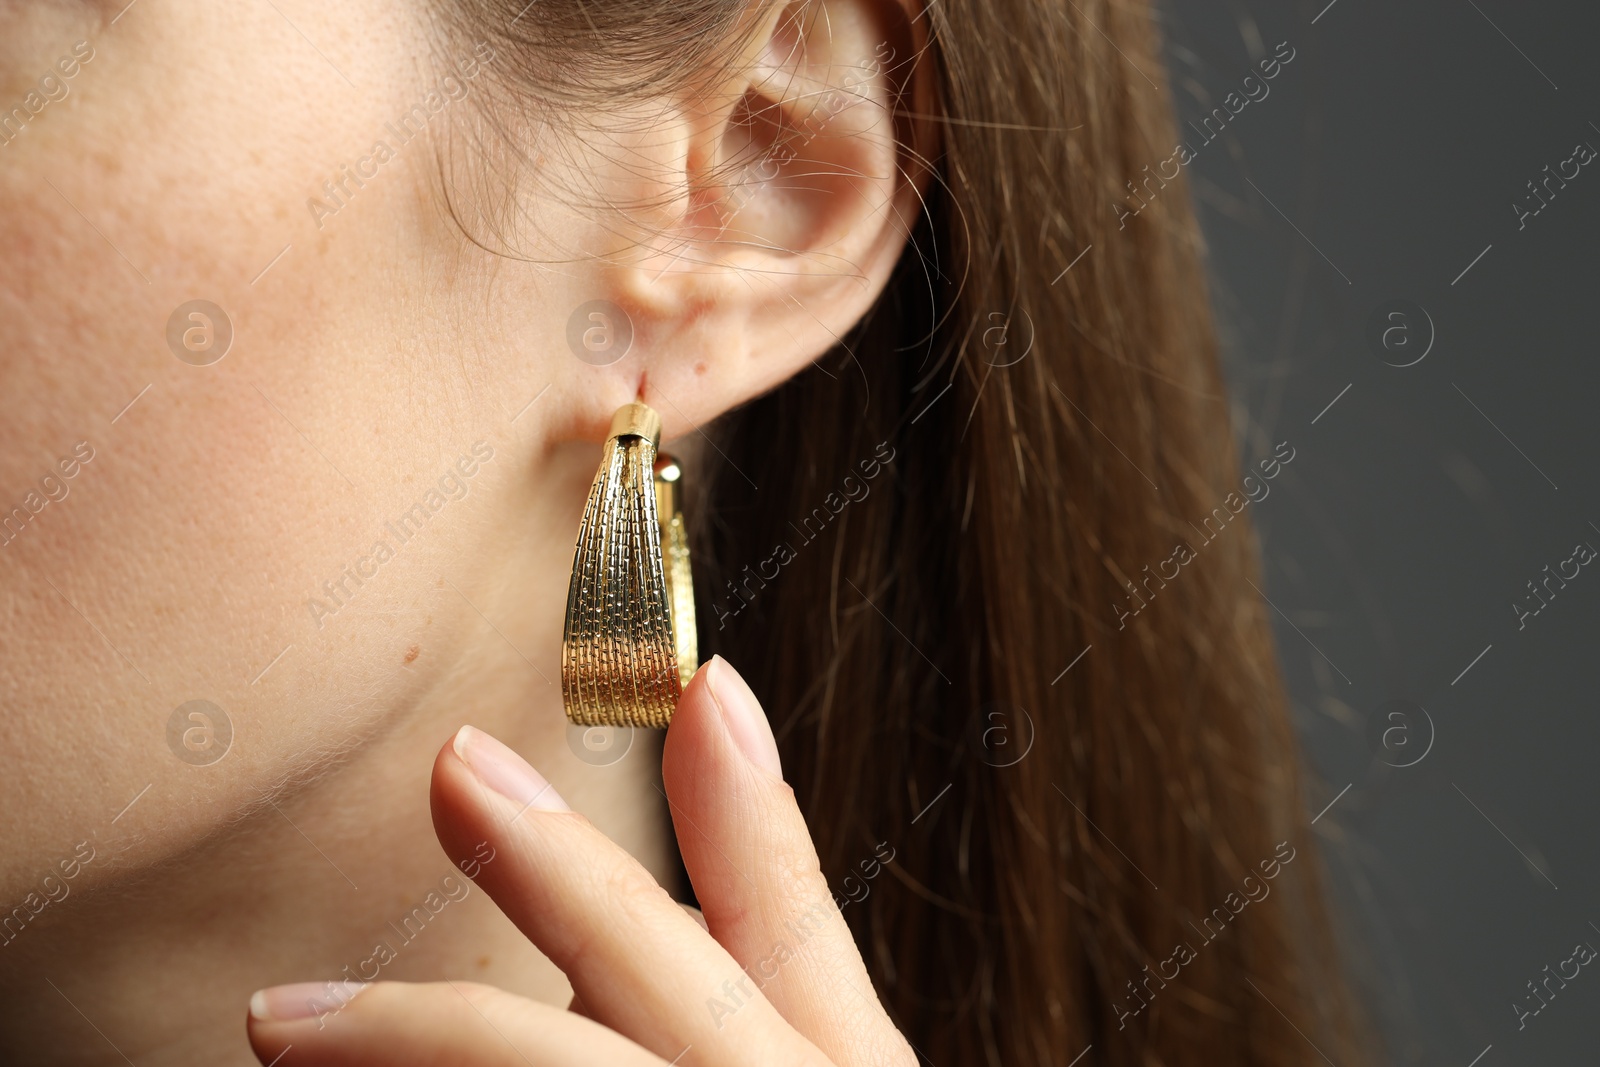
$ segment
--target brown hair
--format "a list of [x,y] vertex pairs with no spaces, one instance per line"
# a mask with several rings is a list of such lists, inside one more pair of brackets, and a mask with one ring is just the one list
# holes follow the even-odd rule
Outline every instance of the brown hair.
[[[1176,143],[1149,9],[1131,0],[938,0],[927,5],[942,149],[924,215],[886,293],[856,332],[814,368],[719,421],[713,438],[742,474],[714,462],[696,495],[702,649],[736,662],[773,715],[785,766],[842,900],[885,1005],[920,1053],[934,1064],[1066,1064],[1092,1044],[1092,1064],[1351,1064],[1363,1055],[1327,923],[1267,621],[1250,581],[1256,568],[1200,265],[1199,241],[1181,178],[1145,184]],[[544,1],[510,28],[525,0],[455,0],[462,31],[494,34],[497,76],[557,104],[690,79],[747,20],[741,0]]]

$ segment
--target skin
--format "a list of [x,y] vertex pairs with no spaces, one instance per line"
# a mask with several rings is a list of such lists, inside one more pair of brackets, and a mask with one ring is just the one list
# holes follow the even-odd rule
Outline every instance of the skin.
[[[478,891],[450,903],[319,1036],[295,1039],[297,1063],[397,1062],[379,1032],[405,1033],[449,1062],[509,1063],[460,1008],[464,980],[509,991],[466,997],[504,1012],[514,1042],[553,1041],[534,1062],[576,1063],[584,1026],[605,1025],[639,1062],[670,1061],[704,1019],[705,1004],[660,1000],[645,1019],[605,998],[712,987],[770,953],[769,924],[800,886],[827,895],[788,788],[754,774],[692,690],[666,743],[665,792],[715,839],[767,842],[796,866],[733,885],[691,833],[676,838],[660,788],[660,735],[641,735],[623,760],[595,767],[570,742],[559,695],[560,638],[573,541],[612,410],[637,396],[656,407],[691,472],[706,461],[695,428],[807,367],[872,306],[904,244],[924,176],[903,166],[911,149],[930,155],[928,130],[891,121],[889,75],[858,76],[883,47],[914,54],[914,22],[888,0],[828,2],[800,30],[767,13],[738,62],[687,90],[606,109],[606,138],[553,133],[529,102],[497,97],[496,120],[539,148],[509,172],[482,125],[491,75],[483,72],[331,216],[307,207],[473,45],[437,40],[422,3],[89,3],[0,1],[0,107],[31,112],[0,161],[0,509],[59,492],[0,547],[0,807],[8,816],[0,859],[0,907],[27,911],[0,947],[0,1059],[32,1063],[245,1064],[287,1038],[289,1023],[240,1023],[255,989],[338,977],[451,872],[464,842],[498,848]],[[760,1007],[738,1013],[737,1038],[850,1063],[896,1061],[902,1050],[886,1019],[792,964]],[[830,117],[778,174],[732,189],[711,176],[750,152],[738,102],[750,91],[779,102],[795,126],[853,69],[855,103]],[[531,761],[582,816],[531,812],[514,821],[456,755],[450,739],[469,721]],[[640,922],[635,943],[661,951],[660,968],[582,968],[561,946],[622,910]],[[202,367],[178,359],[167,338],[173,309],[199,297],[222,307],[234,333],[225,357]],[[607,299],[632,323],[632,349],[603,368],[576,358],[565,337],[575,308]],[[439,188],[441,160],[468,220],[516,206],[503,233],[513,257],[485,252],[452,221]],[[680,848],[710,922],[709,936],[661,904]],[[372,544],[432,488],[446,499],[388,561],[371,563]],[[204,766],[180,740],[189,726],[218,730],[224,714],[233,736]],[[536,1004],[565,1005],[575,986],[596,1023],[565,1011],[549,1026]],[[817,955],[860,964],[841,924]],[[222,710],[180,725],[169,739],[174,709],[200,699]],[[28,95],[50,73],[66,93],[32,113]],[[82,40],[93,53],[69,78],[57,64]],[[705,1035],[706,1062],[725,1062],[732,1045]],[[838,1036],[853,1025],[874,1036],[854,1052]],[[352,566],[340,605],[320,590]],[[738,797],[759,800],[742,826],[727,805]],[[680,777],[692,765],[726,795]],[[613,899],[610,871],[640,898]],[[550,192],[593,188],[592,204]]]
[[686,866],[706,908],[701,923],[668,897],[636,860],[569,809],[536,771],[493,739],[467,726],[439,753],[433,776],[433,807],[438,836],[457,863],[484,856],[477,879],[531,941],[571,978],[575,1011],[564,1012],[490,988],[448,982],[413,986],[395,983],[331,992],[326,984],[265,991],[251,1000],[250,1038],[263,1064],[292,1049],[299,1062],[321,1065],[456,1062],[481,1064],[606,1062],[640,1067],[670,1063],[914,1064],[919,1060],[886,1017],[819,865],[791,789],[783,783],[777,748],[757,700],[727,662],[714,658],[688,687],[667,737],[663,773]]

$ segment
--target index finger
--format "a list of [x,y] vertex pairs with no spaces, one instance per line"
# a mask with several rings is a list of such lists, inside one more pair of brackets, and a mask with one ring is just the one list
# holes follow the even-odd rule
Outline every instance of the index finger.
[[660,887],[640,863],[568,807],[542,777],[517,754],[484,732],[465,726],[435,759],[432,794],[435,829],[447,853],[458,862],[473,856],[477,844],[486,840],[495,848],[493,861],[479,863],[475,880],[530,940],[566,974],[587,1014],[671,1062],[693,1048],[689,1062],[722,1065],[774,1062],[823,1065],[827,1059],[762,998],[753,998],[737,1025],[718,1029],[706,1015],[698,991],[739,973],[738,964]]

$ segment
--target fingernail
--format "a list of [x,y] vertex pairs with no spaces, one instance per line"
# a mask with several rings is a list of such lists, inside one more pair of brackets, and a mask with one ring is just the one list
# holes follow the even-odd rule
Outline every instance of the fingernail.
[[249,1012],[253,1019],[264,1022],[284,1022],[316,1017],[340,1011],[359,993],[368,987],[366,983],[345,981],[328,981],[283,985],[257,991],[250,997]]
[[720,656],[714,656],[706,674],[706,682],[730,735],[747,759],[781,780],[782,771],[778,748],[768,720],[754,694],[735,669]]
[[453,747],[456,754],[484,785],[508,798],[525,810],[529,808],[550,812],[566,812],[571,810],[550,784],[520,756],[493,737],[471,726],[463,726],[453,739]]

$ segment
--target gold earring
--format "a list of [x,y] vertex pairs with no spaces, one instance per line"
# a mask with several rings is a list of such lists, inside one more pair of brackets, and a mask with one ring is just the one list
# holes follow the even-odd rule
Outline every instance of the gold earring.
[[623,406],[615,413],[579,531],[565,617],[562,657],[562,697],[569,721],[579,725],[667,727],[678,700],[698,665],[693,592],[686,530],[681,509],[681,466],[670,456],[657,454],[662,425],[658,412],[637,401]]

